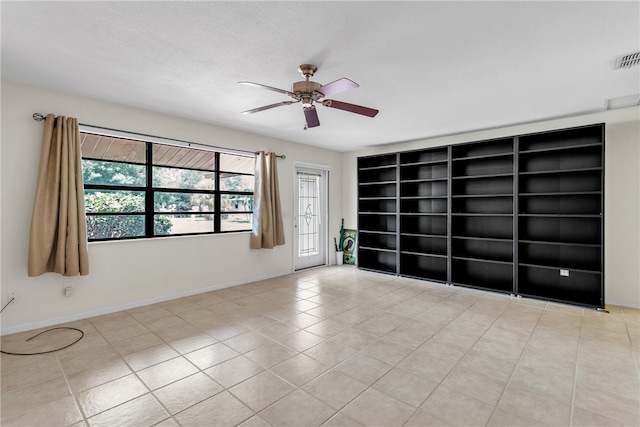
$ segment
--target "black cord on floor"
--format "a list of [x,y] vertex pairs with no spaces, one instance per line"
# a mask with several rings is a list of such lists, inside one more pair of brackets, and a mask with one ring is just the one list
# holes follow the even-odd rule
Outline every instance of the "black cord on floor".
[[0,308],[0,313],[2,313],[6,307],[10,304],[11,304],[12,300],[13,302],[15,298],[11,298],[4,307],[3,306],[1,310]]
[[35,355],[39,355],[51,353],[59,351],[67,348],[73,345],[81,340],[84,336],[84,332],[78,328],[68,327],[54,327],[41,332],[27,339],[26,341],[29,341],[43,334],[56,330],[72,330],[80,332],[81,336],[71,343],[62,347],[51,350],[41,352],[27,353],[7,352],[9,351],[0,350],[0,353],[10,355],[24,356]]

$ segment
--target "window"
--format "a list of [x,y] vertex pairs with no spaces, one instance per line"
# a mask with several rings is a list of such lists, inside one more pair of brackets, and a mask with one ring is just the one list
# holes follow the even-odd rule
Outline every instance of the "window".
[[253,205],[253,155],[233,154],[186,146],[109,136],[80,131],[88,239],[93,241],[142,238],[182,235],[206,234],[251,230]]

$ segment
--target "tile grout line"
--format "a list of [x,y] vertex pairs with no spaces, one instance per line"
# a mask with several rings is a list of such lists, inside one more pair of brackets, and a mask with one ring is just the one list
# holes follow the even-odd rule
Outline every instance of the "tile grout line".
[[[514,374],[518,368],[523,356],[528,348],[534,333],[538,326],[544,312],[548,306],[548,301],[544,306],[544,307],[538,315],[538,319],[537,319],[536,324],[532,329],[525,345],[521,351],[520,355],[515,363],[502,391],[498,400],[486,424],[487,426],[495,414],[502,399],[513,378]],[[520,417],[518,414],[514,414],[509,411],[505,411],[517,416]]]
[[74,403],[78,409],[80,414],[82,418],[81,420],[75,422],[81,422],[87,423],[87,418],[84,409],[80,404],[78,397],[73,391],[70,385],[67,372],[63,369],[62,364],[59,358],[57,352],[55,355],[57,364],[63,375],[64,380],[71,396],[73,397]]
[[575,410],[575,401],[576,393],[579,371],[579,366],[580,362],[583,332],[585,326],[584,323],[584,309],[582,314],[581,319],[580,331],[578,339],[578,345],[575,363],[574,370],[574,377],[572,389],[571,404],[570,411],[569,426],[573,426],[573,421]]

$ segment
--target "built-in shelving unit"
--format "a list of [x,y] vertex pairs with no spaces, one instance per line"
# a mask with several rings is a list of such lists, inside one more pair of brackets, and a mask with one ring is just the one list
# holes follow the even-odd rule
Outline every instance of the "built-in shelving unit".
[[470,285],[482,288],[512,293],[514,274],[514,232],[514,222],[513,218],[514,206],[514,138],[497,140],[458,145],[452,147],[452,179],[453,183],[451,217],[452,221],[451,282],[457,284]]
[[359,267],[389,273],[398,273],[397,239],[398,223],[397,213],[398,205],[398,171],[397,154],[358,158],[358,210],[359,246],[358,251]]
[[400,153],[400,274],[410,276],[446,282],[448,267],[448,216],[449,160],[448,147],[436,149]]
[[603,189],[604,124],[413,151],[358,158],[359,268],[515,294],[604,308],[603,275]]
[[524,136],[519,137],[519,195],[518,294],[536,296],[560,301],[575,302],[592,306],[604,306],[603,283],[603,127],[599,125]]

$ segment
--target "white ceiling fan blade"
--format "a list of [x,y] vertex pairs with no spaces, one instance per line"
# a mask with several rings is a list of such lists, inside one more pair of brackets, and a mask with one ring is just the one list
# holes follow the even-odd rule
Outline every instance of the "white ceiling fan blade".
[[357,88],[359,85],[351,80],[347,78],[342,78],[322,86],[315,91],[322,93],[325,96],[329,96],[338,93]]
[[240,81],[239,84],[266,89],[269,90],[284,94],[288,96],[293,96],[295,95],[291,92],[286,90],[273,87],[257,83],[246,81]]
[[262,111],[270,109],[281,106],[288,105],[299,102],[297,101],[283,101],[281,102],[264,106],[249,110],[243,111],[242,114],[251,114]]

